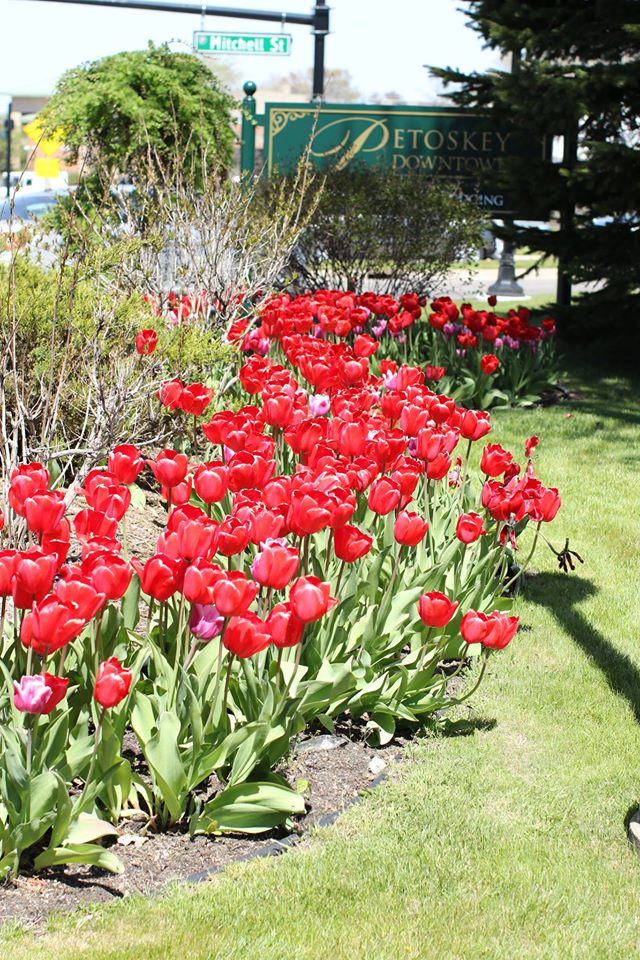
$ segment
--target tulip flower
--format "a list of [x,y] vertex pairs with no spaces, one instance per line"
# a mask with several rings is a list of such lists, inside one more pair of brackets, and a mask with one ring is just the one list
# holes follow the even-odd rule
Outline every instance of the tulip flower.
[[193,477],[195,490],[200,499],[206,503],[210,504],[221,501],[226,494],[228,485],[227,476],[227,466],[221,461],[214,461],[202,464],[196,469]]
[[176,379],[163,382],[157,395],[161,403],[170,410],[174,410],[180,407],[183,388],[181,381]]
[[560,507],[561,501],[557,488],[542,488],[539,495],[533,504],[529,512],[532,519],[537,522],[551,522],[555,517]]
[[415,547],[425,537],[428,527],[428,522],[414,512],[402,511],[397,515],[394,524],[394,539],[402,546],[406,546]]
[[23,646],[30,647],[41,656],[48,656],[78,637],[86,625],[87,621],[79,610],[52,594],[36,603],[23,619],[20,635]]
[[112,657],[99,665],[94,686],[94,697],[97,703],[105,709],[113,708],[125,699],[129,692],[132,682],[132,671],[123,667],[117,658]]
[[36,494],[46,492],[48,488],[50,477],[48,470],[41,463],[32,463],[30,464],[22,464],[12,470],[10,481],[8,495],[9,504],[18,515],[24,516],[24,504],[27,498],[32,497]]
[[215,392],[203,384],[199,383],[195,383],[183,388],[180,397],[180,406],[184,412],[193,416],[198,417],[202,415],[213,398]]
[[146,460],[157,480],[162,486],[170,489],[176,487],[185,480],[188,470],[188,459],[186,455],[171,449],[165,449],[156,455],[155,460]]
[[189,622],[189,627],[192,634],[196,638],[203,641],[210,641],[222,633],[224,622],[224,618],[213,604],[194,603],[191,612]]
[[347,563],[353,563],[368,553],[371,549],[373,542],[373,537],[354,526],[346,524],[334,530],[334,549],[337,558]]
[[56,529],[60,524],[65,512],[64,494],[60,491],[37,492],[32,496],[25,499],[23,504],[24,514],[29,530],[40,537],[44,534]]
[[140,578],[142,591],[150,597],[161,602],[166,601],[180,588],[184,573],[184,562],[162,554],[158,554],[151,557],[143,567],[138,560],[132,560],[132,565]]
[[275,605],[270,612],[265,624],[270,633],[273,644],[280,649],[294,646],[301,642],[305,625],[304,621],[300,620],[293,611],[289,602],[284,602]]
[[153,329],[143,329],[137,333],[135,340],[136,351],[141,355],[151,355],[156,349],[158,338],[157,332]]
[[456,536],[462,543],[467,544],[473,543],[481,536],[487,533],[484,527],[483,519],[479,514],[472,512],[461,515],[458,519],[456,526]]
[[481,359],[481,369],[483,374],[488,375],[495,373],[499,366],[499,358],[493,354],[486,354]]
[[40,675],[34,676],[23,676],[20,681],[13,681],[14,702],[15,706],[19,711],[34,714],[44,714],[52,696],[52,691],[45,681],[45,677]]
[[319,619],[337,604],[338,600],[330,595],[331,584],[321,581],[315,576],[298,577],[292,584],[289,591],[289,599],[292,611],[302,622],[307,623],[313,622]]
[[187,601],[197,605],[212,605],[214,601],[214,587],[219,580],[223,579],[225,575],[220,567],[202,558],[197,558],[185,571],[182,591]]
[[222,640],[224,647],[234,655],[242,659],[248,658],[268,647],[271,642],[271,634],[265,622],[252,613],[246,613],[241,616],[232,616],[224,632]]
[[491,649],[501,649],[507,646],[517,631],[519,623],[519,618],[515,616],[508,616],[498,611],[487,614],[470,609],[463,617],[460,624],[460,632],[464,640],[469,644],[480,643],[484,646]]
[[137,448],[132,444],[122,444],[117,446],[109,453],[108,460],[108,467],[109,473],[115,477],[120,483],[127,485],[133,484],[137,479],[144,466],[144,462]]
[[83,572],[94,586],[96,590],[103,594],[108,599],[114,601],[121,599],[128,589],[133,572],[132,568],[129,563],[114,553],[98,553],[83,559],[82,568]]
[[19,554],[14,550],[4,550],[0,552],[0,597],[6,597],[11,594],[12,586],[12,580]]
[[214,602],[220,613],[226,617],[244,614],[254,600],[259,588],[256,582],[248,580],[244,573],[240,571],[233,571],[218,580],[213,587]]
[[12,596],[14,604],[17,608],[26,609],[31,608],[33,602],[44,598],[50,591],[57,568],[57,557],[52,554],[46,554],[36,549],[17,554],[12,581]]
[[271,539],[264,542],[261,549],[256,555],[251,565],[252,576],[263,586],[274,589],[282,589],[289,584],[296,572],[299,564],[299,550],[288,545],[285,539]]
[[482,471],[488,476],[494,478],[502,475],[513,460],[512,454],[504,449],[500,444],[489,444],[483,449],[480,466]]
[[419,615],[425,625],[431,628],[442,628],[446,626],[453,617],[459,605],[458,602],[452,601],[445,595],[437,591],[424,593],[420,598],[418,604],[418,609]]
[[218,541],[217,548],[219,552],[228,557],[241,553],[245,550],[250,540],[251,534],[250,528],[236,517],[231,516],[227,518],[219,527],[218,532]]
[[91,509],[86,509],[78,512],[73,521],[77,536],[82,541],[88,541],[98,537],[103,538],[114,539],[118,529],[116,520],[107,516],[102,512]]
[[369,509],[380,515],[386,515],[396,508],[400,502],[401,496],[401,490],[399,484],[392,479],[386,476],[381,476],[374,481],[370,489],[368,500]]

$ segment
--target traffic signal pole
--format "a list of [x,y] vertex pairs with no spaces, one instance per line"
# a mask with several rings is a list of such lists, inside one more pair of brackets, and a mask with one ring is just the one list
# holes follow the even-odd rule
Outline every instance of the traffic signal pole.
[[313,99],[320,102],[324,97],[324,57],[325,39],[329,31],[329,9],[326,0],[317,0],[311,14],[289,13],[284,12],[248,9],[203,4],[196,6],[165,0],[38,0],[38,2],[56,2],[114,8],[146,10],[150,11],[194,14],[200,17],[211,16],[272,22],[311,26],[314,34]]

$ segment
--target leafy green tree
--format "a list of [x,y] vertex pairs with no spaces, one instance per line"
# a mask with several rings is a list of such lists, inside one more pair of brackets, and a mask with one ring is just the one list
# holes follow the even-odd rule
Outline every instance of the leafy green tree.
[[228,167],[232,156],[233,135],[230,125],[230,112],[234,102],[205,64],[195,55],[172,52],[166,44],[155,46],[151,42],[146,50],[120,53],[69,70],[61,78],[52,98],[41,115],[45,132],[61,130],[70,161],[86,160],[91,168],[99,170],[103,181],[115,173],[134,175],[142,165],[147,171],[150,158],[165,177],[175,164],[198,167],[205,157],[209,169]]
[[505,68],[481,74],[455,69],[432,69],[432,73],[456,88],[451,95],[457,104],[490,112],[499,123],[508,123],[532,137],[563,138],[562,160],[542,159],[532,163],[510,162],[501,175],[500,186],[510,192],[518,209],[540,208],[541,200],[548,211],[555,211],[558,228],[514,228],[510,235],[521,245],[560,257],[564,281],[559,284],[559,300],[569,301],[572,282],[600,282],[601,289],[580,301],[592,308],[591,317],[610,321],[610,307],[636,314],[640,301],[640,148],[640,5],[634,0],[559,0],[553,3],[536,0],[469,0],[465,8],[472,28],[480,34],[488,46],[503,52]]

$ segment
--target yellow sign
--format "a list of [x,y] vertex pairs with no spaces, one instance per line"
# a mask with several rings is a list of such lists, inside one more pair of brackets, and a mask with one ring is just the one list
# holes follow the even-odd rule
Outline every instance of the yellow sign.
[[34,171],[38,177],[39,176],[49,179],[54,179],[60,176],[60,163],[57,159],[48,157],[42,157],[40,158],[36,158],[34,164]]
[[63,145],[61,132],[57,131],[53,136],[49,137],[43,136],[42,126],[37,116],[34,120],[24,126],[24,131],[27,135],[38,147],[46,156],[53,156],[60,150]]

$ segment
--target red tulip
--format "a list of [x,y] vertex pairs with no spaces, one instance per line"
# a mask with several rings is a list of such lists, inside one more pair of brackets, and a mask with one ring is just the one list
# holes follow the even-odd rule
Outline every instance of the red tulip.
[[12,586],[12,580],[19,554],[14,550],[4,550],[0,552],[0,597],[6,597],[11,594]]
[[313,622],[321,618],[326,612],[334,607],[338,601],[330,595],[331,585],[314,576],[298,577],[292,584],[289,591],[289,598],[292,611],[299,619],[305,623]]
[[218,529],[218,542],[217,546],[218,552],[228,557],[241,553],[245,550],[250,540],[251,532],[249,527],[234,516],[226,518],[220,525]]
[[194,486],[197,494],[204,503],[210,504],[221,501],[227,493],[227,466],[221,461],[213,461],[208,463],[201,464],[194,473]]
[[483,472],[490,477],[497,477],[504,473],[508,466],[512,463],[513,457],[511,453],[498,444],[489,444],[483,449],[480,467]]
[[354,526],[346,524],[334,530],[334,549],[337,558],[348,563],[354,563],[369,552],[373,543],[373,537]]
[[219,566],[201,558],[197,558],[186,568],[182,590],[187,601],[208,606],[214,605],[214,588],[216,583],[226,576]]
[[83,571],[99,592],[104,594],[106,598],[113,601],[121,599],[128,589],[133,573],[132,566],[116,554],[95,553],[83,559],[82,567]]
[[29,530],[40,537],[44,534],[56,529],[60,524],[65,512],[64,494],[60,491],[37,492],[23,501],[24,513]]
[[258,583],[248,580],[244,573],[240,571],[232,571],[216,582],[213,588],[213,602],[220,613],[225,617],[245,614],[258,592]]
[[78,570],[72,572],[70,576],[60,580],[55,585],[53,593],[60,601],[76,612],[77,616],[88,622],[93,618],[106,602],[106,597],[103,593],[99,592],[89,578],[84,577]]
[[295,548],[289,546],[285,540],[272,539],[265,542],[251,564],[251,573],[255,580],[263,586],[274,589],[282,589],[289,584],[296,572],[299,564],[299,551]]
[[499,358],[493,354],[486,354],[481,359],[481,369],[483,374],[488,375],[495,373],[499,366]]
[[533,504],[529,512],[530,516],[534,521],[551,522],[555,517],[561,505],[561,499],[557,488],[542,488],[540,494]]
[[37,550],[31,550],[17,554],[12,582],[12,597],[15,606],[22,609],[29,609],[35,601],[43,599],[50,591],[57,568],[57,557]]
[[62,648],[79,635],[86,625],[87,621],[80,612],[53,594],[37,602],[23,620],[20,635],[22,644],[26,647],[32,647],[40,656],[47,656]]
[[463,410],[459,426],[461,436],[465,439],[475,441],[481,438],[491,431],[491,423],[489,413],[483,411]]
[[218,524],[204,517],[203,519],[187,520],[179,525],[177,529],[177,544],[179,555],[182,559],[192,561],[198,557],[210,559],[215,552],[218,538]]
[[459,516],[456,527],[456,536],[462,543],[469,544],[474,542],[481,536],[487,534],[483,524],[483,519],[478,513],[470,512]]
[[263,398],[263,410],[266,423],[271,426],[283,429],[287,427],[292,421],[294,412],[294,398],[288,394],[282,393]]
[[45,684],[51,692],[50,698],[41,713],[48,716],[64,698],[66,694],[69,683],[68,679],[59,677],[45,672],[42,676]]
[[91,509],[86,509],[78,512],[74,518],[74,525],[78,538],[82,541],[92,540],[95,538],[103,538],[114,539],[117,532],[117,523],[114,519],[107,517],[104,513]]
[[100,664],[98,668],[94,689],[94,698],[99,705],[106,709],[115,707],[128,695],[132,682],[132,671],[123,667],[116,657],[111,657],[110,659]]
[[109,453],[108,462],[108,470],[119,482],[126,485],[134,484],[144,466],[144,462],[137,448],[132,444],[122,444],[117,446]]
[[380,515],[386,515],[396,508],[400,502],[401,496],[401,490],[399,484],[394,480],[386,476],[381,476],[374,481],[370,489],[368,500],[368,505],[371,510]]
[[148,559],[143,568],[138,560],[132,560],[132,565],[140,578],[142,591],[148,596],[162,602],[167,600],[178,590],[181,584],[184,572],[184,562],[162,554],[157,554]]
[[33,463],[29,464],[22,464],[12,470],[8,494],[9,504],[18,515],[24,516],[24,503],[27,498],[32,497],[36,494],[45,492],[48,488],[50,477],[48,470],[41,463]]
[[214,395],[214,391],[203,384],[199,383],[195,383],[183,388],[180,399],[180,406],[185,413],[198,417],[202,415],[211,401]]
[[222,638],[223,644],[232,654],[243,659],[248,658],[268,647],[271,641],[271,634],[266,624],[253,613],[246,613],[241,616],[234,616],[230,619]]
[[154,329],[143,329],[137,333],[135,340],[135,345],[137,352],[141,355],[151,355],[157,347],[158,335]]
[[160,388],[157,395],[162,405],[171,410],[180,408],[183,388],[181,381],[176,379],[163,382]]
[[463,617],[460,624],[460,631],[463,638],[469,644],[478,642],[487,648],[500,649],[505,648],[513,638],[518,628],[519,618],[514,616],[508,616],[498,611],[488,614],[470,610]]
[[283,648],[295,646],[301,641],[305,625],[306,624],[293,613],[290,602],[284,602],[275,605],[270,612],[265,624],[270,633],[272,641],[276,647]]
[[287,524],[292,533],[298,536],[307,536],[315,533],[331,524],[332,518],[332,502],[327,494],[314,488],[293,490],[287,517]]
[[171,449],[165,449],[156,455],[155,460],[148,460],[147,462],[159,483],[163,486],[170,489],[176,487],[185,480],[188,470],[188,459],[186,455]]
[[414,547],[424,538],[428,528],[428,522],[414,512],[402,511],[397,516],[394,523],[394,538],[400,545]]
[[458,602],[452,601],[445,595],[437,591],[424,593],[420,598],[418,604],[418,609],[419,615],[423,622],[427,627],[443,628],[448,624],[454,615],[459,605]]

